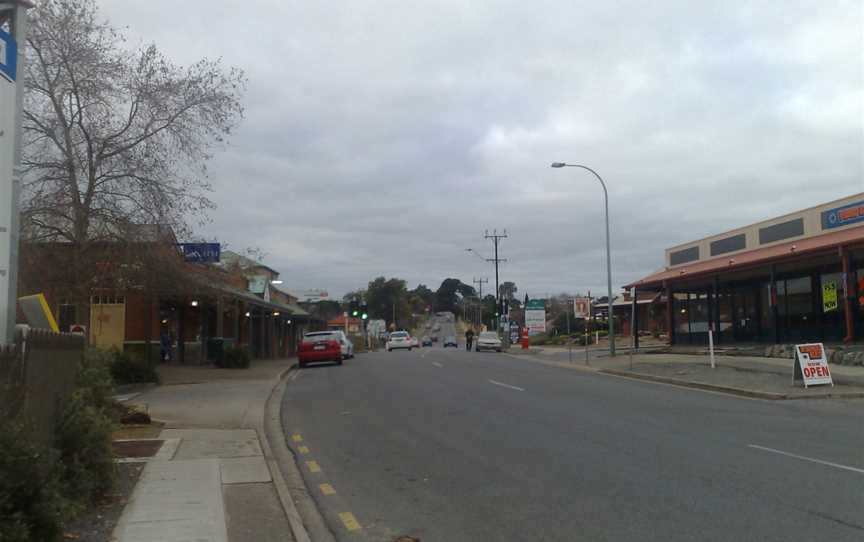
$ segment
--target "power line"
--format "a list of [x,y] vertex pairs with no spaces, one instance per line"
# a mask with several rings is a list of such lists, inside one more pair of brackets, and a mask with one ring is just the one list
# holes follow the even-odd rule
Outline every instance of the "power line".
[[490,239],[493,241],[494,249],[494,258],[487,258],[486,261],[491,262],[495,264],[496,307],[500,307],[499,265],[500,262],[505,262],[508,260],[499,258],[498,251],[499,241],[508,237],[505,228],[502,234],[498,234],[496,228],[491,235],[486,229],[484,236],[485,239]]

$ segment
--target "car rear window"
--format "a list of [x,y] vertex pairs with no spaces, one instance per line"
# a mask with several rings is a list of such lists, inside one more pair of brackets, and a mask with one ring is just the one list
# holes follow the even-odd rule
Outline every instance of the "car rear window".
[[405,332],[393,332],[395,333],[391,333],[391,337],[394,338],[403,338],[408,337],[408,334]]
[[480,334],[480,338],[483,339],[498,339],[498,335],[494,332],[481,332]]
[[314,333],[308,333],[304,335],[304,340],[339,340],[339,336],[337,334],[328,332],[318,332]]

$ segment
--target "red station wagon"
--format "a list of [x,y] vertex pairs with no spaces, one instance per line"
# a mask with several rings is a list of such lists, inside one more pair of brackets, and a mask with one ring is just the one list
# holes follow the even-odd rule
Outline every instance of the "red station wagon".
[[298,350],[298,359],[300,368],[304,368],[308,363],[333,361],[338,365],[342,365],[342,349],[338,334],[330,332],[311,332],[305,334]]

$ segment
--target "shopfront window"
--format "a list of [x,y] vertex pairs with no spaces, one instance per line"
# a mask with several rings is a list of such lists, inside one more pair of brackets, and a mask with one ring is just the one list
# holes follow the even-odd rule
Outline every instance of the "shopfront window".
[[845,293],[842,273],[825,273],[820,276],[819,287],[820,301],[817,305],[819,314],[821,314],[821,324],[823,341],[841,341],[845,335]]
[[690,333],[708,333],[710,322],[709,302],[707,293],[692,293],[690,296]]

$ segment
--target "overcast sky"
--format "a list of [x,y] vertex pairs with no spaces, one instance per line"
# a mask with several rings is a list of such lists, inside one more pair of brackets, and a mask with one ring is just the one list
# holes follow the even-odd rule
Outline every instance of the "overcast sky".
[[136,40],[152,41],[181,65],[206,56],[243,68],[249,79],[245,119],[230,144],[211,164],[216,209],[199,235],[224,241],[234,248],[259,246],[292,289],[324,288],[336,295],[361,287],[378,274],[437,287],[443,278],[495,277],[493,267],[464,251],[468,247],[491,256],[491,243],[483,239],[484,229],[507,229],[509,237],[501,243],[501,280],[511,280],[530,295],[605,289],[602,192],[596,180],[582,170],[548,168],[552,161],[582,162],[600,172],[609,186],[614,284],[619,285],[661,268],[664,248],[864,190],[864,7],[861,1],[695,1],[467,0],[353,0],[349,2],[296,0],[101,0],[104,14]]

